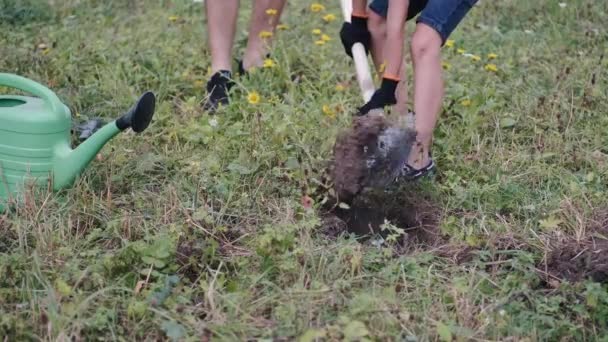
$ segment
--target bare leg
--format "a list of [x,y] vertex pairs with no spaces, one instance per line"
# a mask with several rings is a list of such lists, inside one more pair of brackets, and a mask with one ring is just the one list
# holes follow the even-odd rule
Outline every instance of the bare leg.
[[239,4],[239,0],[214,0],[210,1],[205,1],[207,20],[208,18],[208,36],[211,53],[211,64],[212,74],[222,70],[231,70],[231,62],[232,48],[234,40]]
[[[254,67],[262,66],[264,58],[267,50],[268,40],[260,37],[260,32],[265,31],[274,32],[279,20],[285,4],[287,0],[255,0],[254,5],[249,32],[247,46],[243,58],[243,66],[245,70]],[[265,12],[269,9],[274,9],[278,11],[275,15],[270,15]]]
[[383,53],[384,48],[386,39],[386,18],[383,17],[371,10],[368,10],[368,29],[371,35],[371,45],[370,50],[373,61],[377,71],[380,75],[382,73],[381,66],[384,62]]
[[[384,51],[387,34],[386,33],[386,19],[369,9],[368,14],[368,26],[371,36],[371,45],[370,50],[376,70],[379,75],[383,74],[382,64],[386,62],[384,58]],[[405,61],[401,65],[399,71],[400,81],[396,90],[396,96],[397,102],[393,109],[397,113],[404,115],[408,113],[408,107],[407,103],[408,99],[407,80]]]
[[417,143],[409,158],[408,164],[417,169],[423,168],[430,163],[429,154],[431,146],[433,133],[442,104],[444,91],[440,53],[442,41],[440,36],[434,29],[422,23],[418,23],[411,44],[411,52],[414,68],[414,104],[416,116],[415,125],[417,133]]

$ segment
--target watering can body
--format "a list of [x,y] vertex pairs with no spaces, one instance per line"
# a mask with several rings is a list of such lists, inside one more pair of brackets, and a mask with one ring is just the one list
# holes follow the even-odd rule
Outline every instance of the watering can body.
[[[0,73],[0,87],[17,88],[34,96],[12,95],[0,95],[0,212],[4,210],[8,202],[14,200],[19,201],[19,195],[30,184],[55,190],[70,186],[74,180],[94,157],[106,142],[122,130],[130,126],[136,107],[119,119],[107,124],[89,138],[76,149],[72,150],[70,144],[71,116],[70,111],[50,89],[33,81],[16,75]],[[155,99],[151,93],[146,93],[146,122],[138,125],[147,127],[153,114]]]

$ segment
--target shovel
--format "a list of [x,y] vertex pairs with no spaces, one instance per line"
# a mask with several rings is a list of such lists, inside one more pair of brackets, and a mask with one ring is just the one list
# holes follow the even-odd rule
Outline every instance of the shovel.
[[[366,188],[383,188],[395,180],[408,156],[416,136],[411,115],[403,116],[396,121],[388,119],[382,109],[376,109],[363,116],[355,118],[353,126],[350,131],[339,137],[334,148],[334,159],[335,163],[333,173],[334,184],[338,197],[348,200],[354,197]],[[352,48],[352,53],[358,82],[364,102],[368,102],[376,90],[372,79],[367,57],[364,47],[361,43],[355,43]],[[352,0],[340,0],[345,21],[350,22],[352,7]]]

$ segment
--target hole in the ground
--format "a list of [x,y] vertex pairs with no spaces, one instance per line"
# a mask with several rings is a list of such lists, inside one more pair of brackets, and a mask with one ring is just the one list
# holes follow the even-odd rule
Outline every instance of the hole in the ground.
[[389,232],[380,228],[387,221],[397,227],[405,230],[405,241],[401,241],[402,247],[427,247],[436,246],[443,241],[439,231],[439,227],[442,211],[432,193],[419,187],[412,186],[410,189],[392,193],[368,193],[360,195],[351,202],[348,210],[335,205],[330,212],[326,213],[323,228],[324,233],[331,236],[337,236],[345,232],[354,234],[363,240],[367,239],[375,235],[386,237]]

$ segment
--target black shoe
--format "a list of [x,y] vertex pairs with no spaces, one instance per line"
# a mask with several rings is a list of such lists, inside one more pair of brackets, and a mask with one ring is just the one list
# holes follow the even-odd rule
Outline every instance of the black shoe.
[[415,181],[421,178],[426,177],[430,177],[434,174],[436,170],[436,166],[433,160],[431,158],[428,165],[420,169],[416,169],[406,163],[403,166],[399,174],[395,180],[396,182],[402,180],[410,182]]
[[230,71],[224,70],[220,70],[214,74],[208,82],[207,85],[208,98],[203,107],[210,112],[214,112],[221,105],[226,105],[229,103],[229,99],[228,94],[234,83],[232,80],[232,75]]

